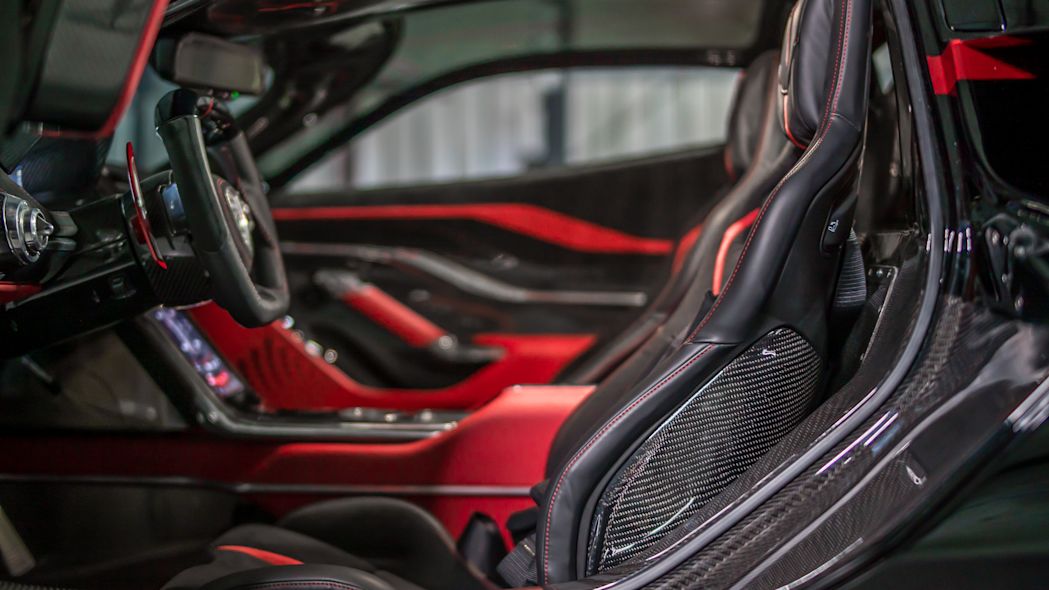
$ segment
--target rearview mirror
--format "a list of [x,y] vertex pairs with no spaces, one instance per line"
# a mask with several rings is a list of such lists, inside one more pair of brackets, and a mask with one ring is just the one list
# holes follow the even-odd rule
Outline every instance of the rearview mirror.
[[254,48],[232,42],[213,36],[196,33],[189,33],[177,39],[162,39],[157,42],[153,57],[153,65],[161,76],[181,86],[196,90],[236,92],[255,95],[261,94],[264,89],[263,75],[265,66],[261,53]]

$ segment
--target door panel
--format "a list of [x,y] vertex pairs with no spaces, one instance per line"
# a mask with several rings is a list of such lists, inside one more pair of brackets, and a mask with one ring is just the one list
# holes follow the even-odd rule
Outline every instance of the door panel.
[[708,148],[624,163],[535,173],[499,180],[351,192],[288,194],[277,197],[274,209],[292,282],[294,329],[318,343],[322,356],[300,359],[303,365],[315,367],[317,378],[308,389],[250,368],[253,348],[284,340],[274,335],[253,337],[209,311],[195,314],[202,327],[259,392],[268,408],[301,409],[363,405],[395,408],[476,407],[514,383],[551,383],[609,345],[640,315],[671,274],[680,246],[697,238],[695,224],[713,204],[726,181],[721,148]]
[[[250,332],[225,321],[223,314],[207,307],[194,314],[204,331],[236,365],[271,409],[314,409],[365,406],[402,409],[478,407],[506,387],[519,383],[550,383],[611,343],[646,307],[671,274],[681,245],[696,240],[696,223],[714,203],[726,179],[720,147],[620,163],[535,173],[507,179],[351,192],[332,191],[277,196],[274,206],[293,291],[294,328],[318,355],[291,354],[299,344],[278,326]],[[279,350],[312,378],[270,375],[250,360],[267,350]]]
[[593,344],[594,336],[589,334],[520,334],[476,333],[471,338],[476,345],[498,351],[498,357],[483,365],[460,381],[444,387],[424,388],[378,387],[362,383],[309,350],[306,344],[296,333],[277,323],[262,328],[248,329],[239,325],[223,310],[214,304],[192,310],[193,316],[211,340],[249,382],[266,410],[333,410],[356,407],[367,407],[409,411],[428,409],[475,409],[497,396],[506,387],[522,383],[546,383],[552,381],[565,366]]

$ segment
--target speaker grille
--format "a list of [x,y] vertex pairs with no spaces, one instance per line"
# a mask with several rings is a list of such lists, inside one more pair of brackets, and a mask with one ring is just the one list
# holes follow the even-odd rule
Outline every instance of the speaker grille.
[[698,390],[647,439],[610,482],[595,510],[588,554],[588,574],[622,564],[635,557],[679,525],[748,468],[802,419],[812,405],[823,364],[809,343],[792,330],[782,328],[765,335]]

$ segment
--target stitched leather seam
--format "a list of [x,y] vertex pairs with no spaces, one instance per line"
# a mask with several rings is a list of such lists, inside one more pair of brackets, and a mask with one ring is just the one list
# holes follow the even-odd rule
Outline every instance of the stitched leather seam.
[[[690,341],[695,339],[701,330],[707,325],[720,304],[724,299],[733,283],[748,251],[754,237],[758,232],[761,223],[767,210],[785,183],[811,158],[811,154],[817,150],[828,132],[831,110],[836,109],[842,88],[840,73],[843,69],[843,55],[847,55],[848,31],[847,27],[851,22],[852,4],[851,0],[842,0],[843,12],[839,25],[839,35],[841,39],[836,56],[835,70],[833,78],[835,85],[833,108],[825,110],[821,126],[820,134],[817,140],[794,167],[777,185],[770,196],[763,205],[758,217],[754,223],[731,275],[720,295],[699,325],[690,335]],[[831,97],[828,96],[828,105]]]
[[275,589],[286,588],[328,588],[332,590],[365,590],[359,586],[342,582],[329,581],[305,582],[295,582],[290,581],[286,582],[262,582],[255,584],[245,584],[241,586],[237,586],[237,590],[246,590],[253,589],[260,590],[264,588],[271,588]]
[[[548,506],[552,506],[556,498],[568,472],[594,444],[636,407],[661,389],[678,375],[696,362],[713,348],[709,344],[699,351],[672,373],[656,383],[617,414],[589,439],[585,446],[574,454],[571,460],[562,471],[548,501]],[[550,527],[552,519],[552,510],[548,510],[547,514],[543,548],[544,552],[544,573],[549,579],[549,549]]]

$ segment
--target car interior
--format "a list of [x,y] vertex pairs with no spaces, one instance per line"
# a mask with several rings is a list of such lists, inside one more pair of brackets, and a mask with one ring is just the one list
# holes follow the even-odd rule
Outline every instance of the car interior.
[[[17,21],[25,72],[40,72],[21,98],[3,99],[12,134],[0,155],[3,207],[26,212],[25,249],[0,260],[2,303],[0,549],[10,582],[72,588],[351,588],[357,590],[461,590],[542,585],[578,589],[659,578],[710,524],[843,417],[877,386],[914,322],[928,251],[907,87],[885,3],[872,0],[683,0],[671,19],[622,0],[313,3],[71,0]],[[635,93],[644,114],[634,140],[656,148],[584,158],[594,114],[572,99],[604,84],[610,93]],[[425,166],[470,169],[472,154],[491,154],[495,120],[509,121],[506,136],[548,147],[495,174],[417,174]],[[76,32],[112,28],[106,59],[123,67],[77,69]],[[649,133],[667,104],[666,133],[686,140],[662,145]],[[611,103],[601,120],[627,125],[635,116]],[[528,100],[541,107],[547,119],[529,118]],[[502,103],[484,102],[485,88],[497,88]],[[458,108],[473,122],[459,130]]]

